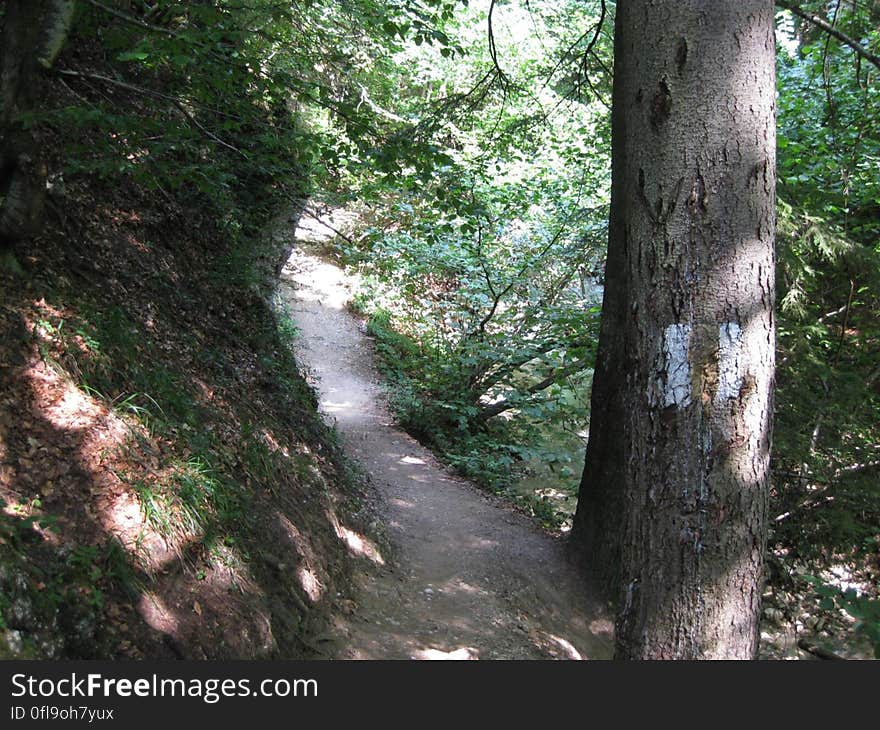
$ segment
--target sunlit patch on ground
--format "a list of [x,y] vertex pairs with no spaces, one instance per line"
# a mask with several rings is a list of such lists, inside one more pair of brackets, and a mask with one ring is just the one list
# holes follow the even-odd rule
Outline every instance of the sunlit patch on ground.
[[348,410],[352,407],[352,403],[349,401],[336,402],[328,400],[322,400],[321,403],[322,410],[326,411],[327,413],[334,414]]
[[161,596],[151,592],[145,592],[138,601],[138,609],[141,615],[151,627],[165,634],[176,635],[179,628],[179,621],[175,613],[166,606]]
[[[0,490],[6,515],[20,535],[35,533],[61,551],[55,559],[83,572],[70,591],[102,601],[106,612],[104,633],[118,632],[118,642],[107,647],[130,658],[139,658],[159,633],[174,640],[159,651],[170,648],[177,657],[203,658],[217,652],[224,656],[255,656],[277,650],[276,632],[289,630],[273,626],[274,616],[266,609],[267,597],[236,544],[214,537],[206,541],[207,530],[214,529],[217,489],[223,488],[209,464],[195,456],[174,454],[166,437],[156,436],[138,410],[89,388],[80,366],[96,343],[85,341],[76,313],[59,310],[41,300],[30,302],[20,321],[31,339],[22,340],[20,360],[0,403]],[[319,573],[324,556],[315,556],[303,534],[285,517],[291,541],[308,557],[292,561],[288,582],[299,587],[315,607],[323,600],[326,586]],[[279,455],[291,469],[324,479],[317,460],[307,445],[281,443],[267,427],[255,434],[270,453]],[[216,388],[200,377],[193,379],[200,402],[229,406],[216,397]],[[365,555],[372,555],[372,546],[351,532],[350,543]],[[48,530],[25,519],[45,513]],[[125,581],[123,593],[111,595],[117,581]],[[115,567],[107,563],[109,552],[118,549]]]
[[278,514],[277,518],[279,524],[290,540],[298,553],[296,557],[305,560],[307,565],[313,562],[316,558],[313,548],[300,529],[295,525],[283,514]]
[[313,603],[317,603],[321,598],[323,593],[323,586],[311,570],[302,565],[297,571],[297,577],[300,585],[306,594]]
[[[290,261],[295,290],[286,292],[300,335],[296,348],[319,390],[323,411],[332,415],[344,445],[376,481],[388,513],[381,516],[390,538],[400,537],[391,569],[376,571],[363,581],[354,620],[340,619],[337,630],[346,640],[345,658],[372,659],[386,658],[441,659],[569,658],[603,656],[609,652],[587,629],[584,620],[568,633],[557,616],[577,613],[575,600],[551,608],[522,573],[543,575],[558,557],[543,541],[540,548],[531,539],[531,532],[445,470],[414,439],[396,429],[390,419],[371,357],[372,349],[359,323],[344,312],[336,311],[326,303],[339,295],[336,282],[344,274],[338,269],[331,277],[313,276],[326,263],[313,256],[314,248],[296,252]],[[344,527],[329,509],[325,515],[353,555],[364,554],[364,535]],[[542,624],[537,626],[531,617],[540,612]]]
[[459,592],[471,595],[487,595],[487,592],[485,588],[469,583],[457,577],[445,583],[441,590],[449,592]]
[[599,618],[601,619],[596,619],[590,622],[589,629],[592,633],[598,636],[606,636],[609,640],[613,638],[613,622],[606,618]]
[[477,650],[471,647],[462,647],[457,649],[449,651],[445,651],[437,649],[420,649],[415,652],[412,658],[422,660],[475,660],[479,659],[479,654]]
[[336,521],[334,526],[338,537],[347,547],[351,553],[357,556],[366,558],[378,565],[384,565],[385,561],[376,545],[367,538],[340,524]]
[[566,658],[573,660],[581,660],[585,659],[577,649],[566,639],[550,633],[547,633],[543,635],[551,641],[556,644],[563,653]]
[[129,553],[135,557],[149,573],[156,573],[166,564],[177,557],[176,553],[159,534],[152,530],[145,524],[142,507],[136,496],[129,492],[121,492],[107,504],[102,516],[104,526],[108,532],[116,536]]
[[294,252],[286,270],[286,276],[297,288],[297,298],[309,302],[318,302],[322,305],[337,310],[345,309],[352,296],[354,285],[349,278],[341,274],[339,269],[333,265],[324,263],[312,257],[300,256],[298,252]]

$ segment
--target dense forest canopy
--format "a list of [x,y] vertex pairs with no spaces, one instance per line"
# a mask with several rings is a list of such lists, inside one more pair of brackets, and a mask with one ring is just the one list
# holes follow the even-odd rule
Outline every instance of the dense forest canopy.
[[[210,276],[233,285],[260,287],[290,252],[255,253],[253,241],[269,217],[288,208],[297,220],[332,221],[334,212],[345,211],[329,255],[360,275],[361,287],[353,302],[376,340],[397,420],[463,473],[516,500],[549,527],[568,530],[574,512],[590,418],[589,397],[599,331],[611,192],[611,110],[615,2],[554,1],[352,0],[341,2],[258,0],[103,0],[10,2],[3,3],[2,135],[0,233],[4,269],[22,275],[39,244],[42,226],[66,221],[66,197],[98,180],[162,199],[175,226],[187,227],[186,211],[198,209],[230,244],[203,263]],[[880,652],[877,594],[880,542],[880,328],[880,6],[867,0],[777,2],[777,360],[768,560],[771,583],[784,593],[811,596],[825,610],[847,610]]]

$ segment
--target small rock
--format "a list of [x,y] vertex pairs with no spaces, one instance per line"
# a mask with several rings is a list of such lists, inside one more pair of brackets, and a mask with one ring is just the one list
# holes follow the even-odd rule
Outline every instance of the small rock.
[[11,653],[18,655],[23,651],[23,640],[20,632],[12,629],[5,631],[4,637],[7,645]]
[[345,615],[351,615],[355,613],[357,608],[357,604],[352,600],[345,599],[339,602],[341,612]]
[[773,622],[777,624],[783,624],[785,616],[783,611],[777,608],[768,607],[764,609],[764,615],[766,619]]
[[37,626],[37,618],[31,602],[24,596],[18,596],[13,601],[8,611],[10,623],[23,626],[29,629],[35,629]]

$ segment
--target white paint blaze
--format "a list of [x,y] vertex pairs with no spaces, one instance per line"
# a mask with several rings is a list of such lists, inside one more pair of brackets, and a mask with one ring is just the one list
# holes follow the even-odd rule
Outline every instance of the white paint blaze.
[[662,382],[658,383],[662,396],[661,401],[665,407],[675,406],[682,409],[691,403],[691,367],[689,359],[689,349],[691,330],[690,324],[672,324],[667,327],[664,333],[662,354],[664,359],[661,377]]
[[[743,367],[743,378],[749,373],[754,379],[754,386],[751,390],[745,407],[744,424],[753,449],[757,449],[759,441],[771,430],[771,417],[772,411],[767,394],[771,391],[775,364],[774,359],[774,342],[768,321],[756,317],[748,322],[743,333],[741,359],[747,361],[747,367]],[[765,471],[769,469],[769,454],[765,452],[761,468]],[[759,478],[764,479],[767,477],[763,474]]]
[[740,359],[743,343],[742,333],[738,324],[733,321],[719,325],[718,383],[718,387],[715,397],[716,404],[720,404],[725,401],[738,398],[743,385],[743,377]]

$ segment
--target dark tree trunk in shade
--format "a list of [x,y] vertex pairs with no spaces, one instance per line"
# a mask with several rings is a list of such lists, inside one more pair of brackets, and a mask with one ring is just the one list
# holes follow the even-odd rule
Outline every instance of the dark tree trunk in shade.
[[[622,523],[622,496],[625,477],[624,452],[626,420],[621,417],[627,378],[621,366],[624,356],[624,327],[626,316],[628,286],[627,282],[625,248],[616,242],[623,240],[625,221],[623,206],[613,204],[621,199],[620,185],[623,179],[625,147],[619,130],[623,129],[624,91],[619,83],[613,87],[612,112],[612,202],[609,224],[609,244],[605,267],[603,301],[599,343],[593,380],[589,442],[570,542],[602,591],[609,597],[617,592],[620,557],[619,529]],[[619,27],[622,14],[618,11],[615,30],[615,78],[620,73],[621,53],[619,48],[622,36]]]
[[33,110],[42,90],[40,71],[50,69],[66,40],[75,8],[75,0],[8,0],[5,5],[0,32],[0,249],[37,233],[42,225],[42,209],[46,183],[46,167],[28,125],[23,121]]
[[612,205],[604,316],[595,382],[590,441],[573,537],[617,590],[616,654],[620,658],[750,658],[756,653],[766,521],[774,364],[775,98],[774,6],[771,0],[705,1],[699,0],[631,0],[616,6]]

